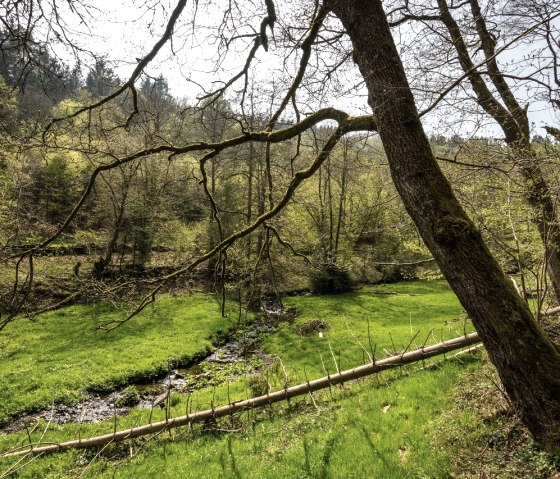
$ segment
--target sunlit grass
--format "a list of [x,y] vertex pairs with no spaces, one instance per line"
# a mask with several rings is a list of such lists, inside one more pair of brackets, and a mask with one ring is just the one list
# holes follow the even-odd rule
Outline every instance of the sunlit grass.
[[[411,349],[461,335],[472,330],[471,322],[466,322],[462,307],[446,283],[442,281],[403,283],[366,288],[360,291],[332,296],[307,296],[285,298],[285,306],[296,307],[298,314],[295,325],[285,325],[279,332],[266,340],[265,345],[267,350],[280,356],[288,367],[302,379],[305,375],[315,377],[340,369],[347,369],[367,361],[374,355],[377,359]],[[301,336],[296,333],[298,326],[313,320],[320,320],[331,326],[321,336],[317,334]]]
[[[48,478],[74,477],[83,472],[83,477],[131,478],[146,477],[178,478],[201,477],[285,478],[289,477],[378,478],[449,478],[449,457],[445,451],[435,449],[430,442],[432,420],[450,407],[452,387],[464,369],[477,367],[477,363],[448,361],[433,369],[418,370],[418,365],[324,391],[292,401],[291,405],[279,404],[218,423],[218,431],[203,432],[201,424],[190,431],[186,428],[159,436],[141,448],[144,439],[109,447],[89,465],[97,451],[74,451],[38,459],[18,472],[17,478],[43,477]],[[426,340],[431,343],[459,335],[471,327],[465,323],[461,307],[446,283],[441,281],[394,284],[337,296],[286,298],[285,305],[298,308],[296,324],[283,324],[279,331],[264,340],[263,347],[267,353],[280,358],[288,373],[290,385],[324,375],[324,370],[335,371],[335,361],[342,370],[362,363],[368,357],[358,342],[371,354],[374,350],[377,358],[422,344]],[[246,379],[242,377],[228,384],[198,392],[189,398],[193,412],[252,395]],[[42,440],[56,442],[110,432],[116,427],[111,420],[95,424],[52,426]],[[118,419],[117,430],[165,418],[165,411],[135,409],[128,416]],[[108,348],[126,341],[129,349],[148,348],[147,343],[133,340],[143,335],[140,322],[107,343]],[[175,348],[171,333],[177,320],[161,320],[158,331],[157,345],[169,352]],[[318,318],[331,326],[324,334],[298,335],[298,326]],[[0,448],[4,449],[26,440],[26,432],[0,436]],[[277,366],[266,375],[273,389],[280,387],[285,378]],[[170,411],[172,416],[186,414],[186,398],[182,397]],[[113,374],[131,359],[124,356],[113,355]],[[32,436],[36,441],[42,434],[43,423]],[[203,309],[213,302],[207,298],[198,305]],[[4,460],[3,470],[15,461]],[[167,308],[160,304],[157,315]],[[87,348],[100,345],[94,340]],[[191,304],[189,312],[198,309]]]
[[[417,371],[410,376],[386,382],[371,379],[334,389],[331,396],[328,391],[314,394],[314,406],[308,396],[294,401],[290,407],[279,405],[246,414],[234,422],[220,421],[218,426],[224,432],[204,432],[196,425],[191,433],[185,428],[173,432],[173,441],[166,432],[142,447],[142,441],[108,447],[88,468],[82,477],[95,478],[141,478],[145,477],[180,478],[285,478],[290,477],[315,478],[320,477],[343,478],[449,478],[449,458],[445,450],[435,450],[431,443],[433,419],[452,406],[450,391],[464,369],[476,367],[476,363],[461,364],[450,361],[436,369]],[[72,451],[39,459],[20,471],[19,478],[56,478],[77,476],[94,457],[97,451]],[[49,440],[61,440],[68,437],[69,428],[50,435]],[[82,436],[104,429],[94,425],[82,427]]]
[[105,305],[75,306],[38,316],[36,321],[21,319],[8,326],[0,336],[0,423],[19,413],[48,407],[54,402],[73,402],[84,396],[85,390],[98,391],[109,390],[130,380],[152,377],[169,369],[171,364],[179,362],[186,363],[209,351],[213,340],[227,331],[235,321],[234,317],[222,318],[216,298],[197,294],[196,296],[164,297],[137,317],[109,333],[98,328],[105,322],[124,317],[123,312]]

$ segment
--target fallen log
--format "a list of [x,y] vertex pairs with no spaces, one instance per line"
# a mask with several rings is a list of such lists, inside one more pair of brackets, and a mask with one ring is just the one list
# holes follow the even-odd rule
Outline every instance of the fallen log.
[[541,312],[541,315],[544,316],[549,316],[553,315],[558,314],[560,313],[560,306],[557,306]]
[[475,344],[481,341],[477,333],[473,333],[436,344],[407,352],[330,375],[318,379],[249,399],[233,402],[227,405],[125,430],[95,437],[73,440],[66,442],[41,446],[40,444],[27,445],[20,449],[3,454],[2,457],[47,454],[75,448],[84,448],[102,446],[112,442],[116,442],[160,432],[164,430],[174,428],[225,416],[285,400],[377,373],[439,355]]

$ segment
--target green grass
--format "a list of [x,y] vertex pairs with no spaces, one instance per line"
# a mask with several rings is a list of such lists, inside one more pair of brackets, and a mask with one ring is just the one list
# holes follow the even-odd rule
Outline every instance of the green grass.
[[447,410],[435,421],[432,434],[438,447],[446,449],[451,455],[453,477],[463,479],[475,477],[489,477],[497,479],[523,478],[528,479],[557,479],[560,475],[560,455],[549,455],[536,444],[507,399],[504,395],[502,384],[495,368],[484,352],[481,368],[464,374],[454,389],[452,407]]
[[[166,433],[142,447],[142,440],[132,443],[132,452],[139,452],[133,459],[129,458],[131,443],[110,446],[88,466],[97,451],[73,451],[35,460],[13,476],[20,478],[40,478],[87,477],[139,478],[144,477],[183,478],[187,477],[276,478],[298,477],[321,478],[449,478],[450,457],[444,449],[434,447],[430,440],[433,420],[451,407],[451,390],[464,369],[478,367],[478,363],[449,361],[434,369],[419,370],[414,366],[313,395],[314,405],[309,396],[293,401],[290,408],[284,404],[246,414],[232,421],[220,421],[219,428],[227,432],[205,431],[199,426],[174,432],[172,441]],[[294,325],[287,324],[265,340],[263,346],[269,353],[280,357],[288,372],[290,384],[324,375],[322,356],[326,369],[335,370],[330,348],[343,369],[362,363],[364,354],[356,339],[369,350],[370,338],[378,358],[407,346],[418,330],[416,345],[462,334],[466,327],[458,301],[444,282],[416,282],[390,285],[337,296],[287,298],[285,303],[298,309],[298,319]],[[211,402],[217,406],[250,394],[246,379],[240,378],[227,386],[198,392],[192,399],[194,411],[208,408]],[[97,424],[56,426],[52,424],[43,441],[60,441],[110,432],[114,426],[111,420]],[[321,319],[331,326],[323,335],[298,336],[296,330],[298,326],[312,319]],[[119,429],[146,423],[150,418],[149,411],[136,409],[117,423]],[[0,435],[0,451],[26,440],[26,433]],[[276,366],[267,376],[274,389],[284,381],[283,373]],[[182,397],[172,409],[171,415],[184,415],[186,404]],[[35,441],[41,437],[44,423],[31,435]],[[163,419],[164,413],[158,410],[151,417],[153,421]],[[166,336],[166,324],[162,323],[157,332]],[[4,460],[0,472],[16,461]],[[129,335],[142,323],[132,323]],[[125,359],[118,355],[112,361],[120,363]],[[158,344],[162,346],[170,341],[167,336]],[[130,341],[130,348],[135,349],[138,342]],[[398,294],[374,294],[374,292],[394,292]],[[129,334],[121,332],[123,342]]]
[[[444,454],[434,453],[428,440],[430,420],[451,404],[446,392],[453,384],[461,369],[457,364],[448,364],[438,371],[424,371],[380,388],[371,380],[334,393],[334,399],[327,402],[328,394],[316,395],[317,410],[308,403],[291,411],[275,409],[273,420],[268,420],[266,410],[253,418],[257,420],[253,429],[249,424],[241,434],[194,434],[190,440],[160,443],[143,455],[116,469],[109,463],[98,463],[89,477],[112,477],[213,478],[217,477],[270,478],[341,478],[345,477],[360,478],[374,477],[392,479],[417,477],[442,478],[447,477],[448,457]],[[390,408],[384,413],[383,408],[389,404]]]
[[[472,330],[472,326],[466,322],[462,307],[446,283],[442,281],[423,282],[423,281],[378,286],[355,292],[332,296],[307,296],[285,298],[285,306],[294,307],[299,311],[295,325],[287,325],[265,342],[265,347],[268,351],[281,357],[288,368],[296,373],[299,378],[305,380],[305,374],[314,377],[325,375],[325,368],[330,372],[336,371],[337,364],[341,370],[350,368],[369,360],[366,352],[379,358],[404,350],[422,346],[425,342],[429,344],[461,335]],[[297,327],[311,320],[322,320],[331,327],[321,337],[317,334],[300,336],[295,332]]]
[[0,424],[23,412],[46,408],[54,402],[72,403],[83,397],[86,391],[106,391],[133,379],[149,378],[168,370],[171,364],[178,362],[186,363],[209,351],[213,340],[222,335],[232,326],[234,318],[221,318],[217,300],[211,296],[197,295],[196,296],[162,297],[154,306],[110,333],[100,330],[98,326],[110,320],[122,318],[123,313],[105,305],[89,306],[76,306],[41,315],[33,322],[21,319],[8,326],[0,335]]
[[[444,449],[435,450],[431,443],[433,420],[452,406],[450,391],[464,369],[476,367],[476,363],[464,365],[449,361],[437,369],[414,372],[411,376],[379,384],[375,378],[333,390],[332,399],[328,392],[316,393],[314,397],[317,408],[306,397],[293,402],[291,409],[282,404],[249,414],[233,422],[221,421],[218,426],[227,432],[205,432],[197,425],[190,433],[185,429],[173,432],[174,439],[170,440],[166,434],[142,447],[142,441],[126,444],[109,446],[84,473],[84,478],[238,478],[370,478],[388,479],[411,478],[449,478],[450,457]],[[89,463],[98,451],[72,451],[36,460],[19,472],[17,479],[38,478],[50,479],[77,476]],[[49,440],[56,441],[71,437],[68,425],[48,435]],[[81,435],[108,430],[98,426],[83,426]],[[139,455],[130,460],[130,451]],[[5,468],[16,461],[5,461]]]

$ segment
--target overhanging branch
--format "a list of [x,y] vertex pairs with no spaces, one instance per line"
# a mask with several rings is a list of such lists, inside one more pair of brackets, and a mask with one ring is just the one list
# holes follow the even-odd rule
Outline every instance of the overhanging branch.
[[[137,308],[123,320],[114,321],[103,326],[105,330],[113,330],[139,313],[155,300],[155,296],[167,282],[192,270],[218,253],[228,248],[235,242],[251,233],[263,224],[277,215],[288,203],[301,183],[312,176],[321,166],[328,157],[338,142],[346,133],[360,131],[373,131],[377,128],[373,116],[351,117],[345,113],[332,109],[327,109],[335,111],[339,121],[339,126],[329,138],[315,160],[305,169],[297,171],[294,175],[283,196],[275,206],[257,218],[254,222],[243,229],[236,232],[221,241],[205,254],[200,256],[188,265],[158,280],[157,286],[142,300]],[[257,134],[261,141],[271,141],[270,139],[276,133],[283,133],[285,129],[278,132],[261,132]],[[298,134],[296,129],[294,134]],[[251,136],[251,132],[246,135]],[[304,123],[307,119],[300,123]]]

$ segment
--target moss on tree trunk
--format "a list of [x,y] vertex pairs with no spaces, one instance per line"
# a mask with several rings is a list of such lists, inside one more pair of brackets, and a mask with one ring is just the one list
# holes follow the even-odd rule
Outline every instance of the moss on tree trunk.
[[560,441],[560,353],[537,323],[528,308],[521,300],[484,243],[480,234],[457,200],[449,183],[437,165],[418,115],[412,94],[380,0],[331,1],[332,10],[342,22],[353,43],[355,60],[363,76],[369,92],[369,102],[376,117],[379,133],[387,155],[393,179],[407,209],[454,291],[472,319],[498,371],[506,390],[532,434],[548,451],[557,448]]

